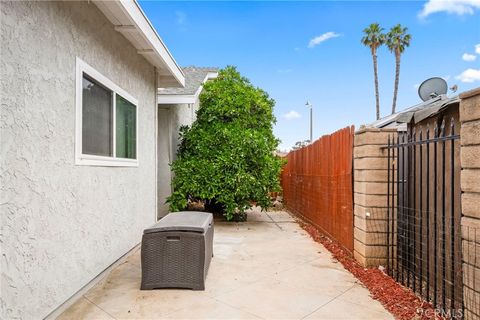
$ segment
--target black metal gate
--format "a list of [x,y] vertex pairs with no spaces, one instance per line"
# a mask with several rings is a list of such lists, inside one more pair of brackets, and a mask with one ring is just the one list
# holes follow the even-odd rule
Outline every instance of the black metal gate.
[[399,133],[394,137],[388,137],[388,174],[387,249],[387,271],[390,276],[430,302],[447,317],[454,317],[463,313],[462,255],[460,222],[461,216],[460,199],[461,201],[459,151],[459,136],[455,131],[455,122],[453,118],[447,125],[444,118],[440,124],[436,121],[432,129],[428,127],[421,128],[410,126],[407,132]]

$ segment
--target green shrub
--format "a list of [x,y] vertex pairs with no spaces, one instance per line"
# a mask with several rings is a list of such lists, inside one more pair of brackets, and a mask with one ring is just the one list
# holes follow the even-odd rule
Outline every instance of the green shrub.
[[174,175],[172,183],[174,191],[168,200],[172,211],[183,210],[187,205],[188,199],[201,199],[223,209],[223,213],[228,221],[237,216],[243,216],[245,210],[251,207],[251,202],[255,201],[263,210],[270,206],[269,192],[280,190],[279,177],[283,161],[273,154],[280,141],[273,136],[272,127],[276,120],[273,113],[274,102],[265,91],[255,87],[233,67],[227,67],[220,71],[217,78],[205,84],[200,100],[200,107],[197,113],[197,119],[192,126],[181,128],[181,141],[177,159],[171,164]]

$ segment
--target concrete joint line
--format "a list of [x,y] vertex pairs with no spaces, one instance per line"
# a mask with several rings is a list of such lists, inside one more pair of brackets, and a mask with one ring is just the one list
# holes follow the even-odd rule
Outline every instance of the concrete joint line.
[[266,214],[273,223],[282,231],[284,231],[282,227],[275,221],[273,219],[268,213],[268,211]]
[[227,303],[217,299],[218,298],[212,298],[216,301],[220,303],[235,309],[240,311],[245,312],[251,315],[256,318],[260,319],[264,319],[263,318],[246,310],[240,308],[234,305],[231,305]]
[[91,303],[99,309],[101,310],[113,319],[117,320],[115,319],[118,319],[111,314],[105,310],[89,299],[84,295],[83,294],[83,298],[87,300],[87,301]]
[[351,286],[351,287],[347,289],[343,292],[334,297],[323,304],[316,309],[311,312],[300,319],[304,319],[322,308],[326,305],[335,300],[350,290],[358,284],[356,283]]

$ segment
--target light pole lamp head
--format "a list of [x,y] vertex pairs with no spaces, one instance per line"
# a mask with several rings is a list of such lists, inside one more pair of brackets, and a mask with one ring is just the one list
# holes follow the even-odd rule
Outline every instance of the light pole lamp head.
[[310,109],[310,140],[309,138],[310,144],[313,140],[313,105],[308,101],[306,101],[306,107]]

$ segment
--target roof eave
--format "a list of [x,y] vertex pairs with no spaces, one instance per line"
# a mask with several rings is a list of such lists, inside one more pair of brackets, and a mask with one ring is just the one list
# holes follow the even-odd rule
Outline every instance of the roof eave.
[[95,5],[99,8],[115,27],[115,30],[125,36],[137,50],[138,54],[141,54],[148,61],[157,68],[158,74],[158,82],[160,87],[184,87],[185,83],[185,77],[183,72],[176,62],[166,46],[163,42],[138,4],[135,0],[105,1],[94,0]]
[[197,90],[194,95],[196,99],[198,97],[203,89],[203,85],[209,80],[210,80],[214,79],[218,77],[218,72],[208,72],[201,84]]
[[196,103],[200,94],[203,89],[203,85],[209,80],[214,79],[218,77],[218,72],[213,72],[208,72],[206,76],[201,85],[194,94],[167,94],[157,93],[157,104],[191,104]]
[[453,104],[458,103],[460,100],[458,96],[450,97],[443,95],[434,98],[420,103],[397,112],[395,114],[389,115],[381,119],[377,120],[373,122],[368,125],[369,127],[384,128],[389,126],[393,124],[399,124],[409,122],[413,120],[415,124],[434,115],[443,110]]
[[170,94],[166,95],[162,94],[158,94],[157,97],[157,103],[162,105],[169,104],[193,104],[195,103],[197,99],[197,95],[196,94],[188,95]]

